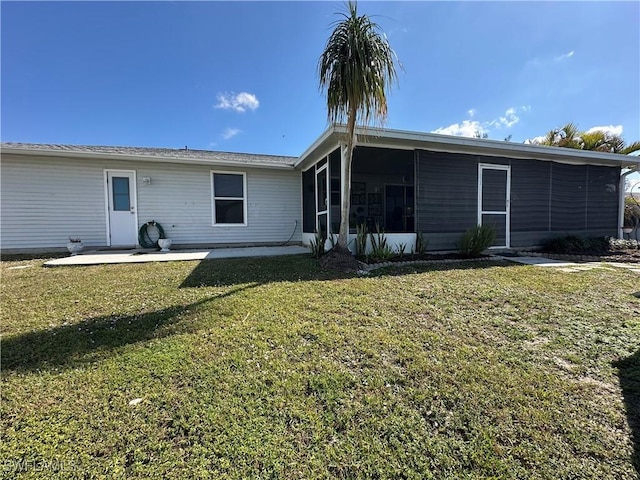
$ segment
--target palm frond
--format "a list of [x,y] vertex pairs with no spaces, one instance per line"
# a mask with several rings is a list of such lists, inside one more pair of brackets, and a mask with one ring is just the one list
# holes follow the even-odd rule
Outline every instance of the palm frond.
[[569,122],[563,126],[548,132],[542,140],[535,142],[540,145],[554,146],[592,151],[623,154],[629,154],[640,150],[640,140],[627,146],[622,136],[603,130],[594,130],[581,132],[576,124]]
[[387,114],[386,93],[397,80],[396,68],[397,57],[378,25],[365,15],[358,16],[356,3],[350,1],[347,5],[347,12],[341,14],[343,19],[335,23],[333,31],[318,62],[318,69],[321,89],[326,89],[328,118],[330,122],[345,122],[350,112],[355,109],[358,123],[367,124],[374,120],[383,124]]
[[640,151],[640,141],[636,141],[631,144],[626,146],[623,148],[618,152],[616,153],[620,153],[626,155],[633,153],[637,151]]

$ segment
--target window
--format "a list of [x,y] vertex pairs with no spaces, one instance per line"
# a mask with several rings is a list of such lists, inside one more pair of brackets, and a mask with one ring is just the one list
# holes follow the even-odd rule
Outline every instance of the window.
[[213,225],[230,225],[241,226],[246,225],[246,173],[212,172],[212,190],[213,200],[212,204],[213,216]]
[[113,176],[112,179],[113,207],[113,211],[130,211],[130,205],[129,178],[125,177],[117,177]]

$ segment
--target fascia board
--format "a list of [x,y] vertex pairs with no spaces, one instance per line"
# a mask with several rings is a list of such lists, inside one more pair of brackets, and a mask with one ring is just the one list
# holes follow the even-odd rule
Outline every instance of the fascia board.
[[259,163],[241,162],[225,160],[217,160],[199,159],[179,157],[164,157],[140,155],[130,155],[113,153],[91,152],[85,152],[69,150],[65,151],[42,149],[30,149],[10,148],[2,148],[2,155],[42,156],[51,157],[74,158],[94,159],[116,161],[116,160],[129,161],[136,161],[166,163],[193,164],[212,166],[227,166],[253,168],[261,168],[285,170],[294,170],[293,164],[277,164]]

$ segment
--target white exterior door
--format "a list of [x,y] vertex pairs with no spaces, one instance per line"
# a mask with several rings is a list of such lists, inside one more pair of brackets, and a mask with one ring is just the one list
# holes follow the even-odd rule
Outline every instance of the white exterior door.
[[137,242],[137,226],[135,176],[135,171],[123,171],[111,170],[106,172],[106,192],[108,215],[108,234],[110,246],[125,246],[129,247],[136,246]]
[[510,166],[506,165],[484,164],[479,164],[478,179],[478,225],[491,225],[496,231],[496,239],[493,248],[510,248]]

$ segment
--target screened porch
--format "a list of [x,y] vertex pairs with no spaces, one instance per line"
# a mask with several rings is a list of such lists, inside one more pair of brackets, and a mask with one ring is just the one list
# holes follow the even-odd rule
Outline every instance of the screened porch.
[[[366,224],[369,231],[375,231],[378,226],[387,233],[415,233],[415,196],[414,151],[365,147],[355,148],[352,166],[351,203],[349,219],[350,233],[355,234],[358,225]],[[341,199],[340,150],[339,149],[303,173],[303,231],[310,234],[319,231],[326,233],[338,233],[341,216]]]

